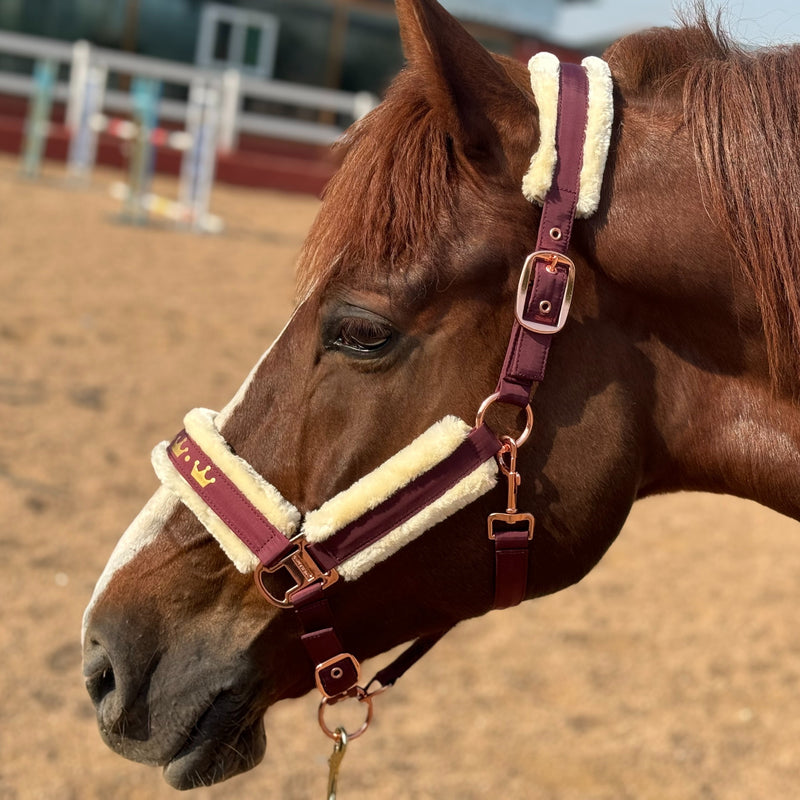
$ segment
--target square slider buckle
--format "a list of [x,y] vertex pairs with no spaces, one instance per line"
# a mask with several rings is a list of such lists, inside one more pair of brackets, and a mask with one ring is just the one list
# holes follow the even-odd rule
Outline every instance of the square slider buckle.
[[505,530],[496,530],[495,525],[500,523],[510,529],[516,529],[522,532],[527,528],[527,537],[529,542],[533,539],[533,535],[535,520],[532,514],[519,512],[499,512],[490,514],[488,518],[488,539],[495,541],[498,534],[502,534]]
[[[334,569],[324,573],[307,550],[307,542],[304,536],[300,535],[290,541],[298,548],[273,565],[261,565],[256,572],[256,584],[259,590],[270,603],[280,608],[293,608],[293,596],[301,590],[319,581],[323,589],[335,583],[339,577],[338,572]],[[285,591],[283,598],[278,597],[273,594],[264,582],[264,575],[276,573],[283,569],[287,570],[295,584]]]
[[[573,261],[564,255],[556,252],[542,250],[534,252],[527,257],[519,281],[515,311],[516,319],[520,326],[532,332],[544,334],[552,334],[561,330],[567,322],[574,288],[575,268]],[[550,296],[538,299],[532,296],[534,311],[540,318],[536,321],[525,317],[529,286],[536,277],[536,268],[539,263],[544,263],[544,269],[553,276],[566,270],[566,279],[561,298]],[[557,319],[543,322],[542,317],[548,317],[559,298],[561,302]]]
[[316,666],[315,673],[316,686],[322,695],[329,700],[342,697],[357,687],[361,680],[360,662],[351,653],[342,653]]

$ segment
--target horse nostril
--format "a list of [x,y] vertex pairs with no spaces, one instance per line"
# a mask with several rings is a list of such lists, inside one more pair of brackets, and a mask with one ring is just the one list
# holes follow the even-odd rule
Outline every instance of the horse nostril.
[[102,700],[115,689],[115,676],[112,668],[109,666],[96,675],[87,678],[86,683],[87,690],[95,706],[99,706]]
[[85,639],[83,672],[88,693],[95,707],[99,726],[102,734],[115,748],[123,735],[126,740],[145,740],[149,737],[150,715],[148,696],[148,687],[153,672],[158,666],[159,658],[149,647],[141,649],[131,647],[129,643],[115,638],[116,630],[111,635],[93,628]]
[[115,674],[109,657],[105,649],[97,641],[92,641],[89,646],[84,661],[84,672],[87,690],[94,705],[98,707],[104,698],[114,691],[116,684]]

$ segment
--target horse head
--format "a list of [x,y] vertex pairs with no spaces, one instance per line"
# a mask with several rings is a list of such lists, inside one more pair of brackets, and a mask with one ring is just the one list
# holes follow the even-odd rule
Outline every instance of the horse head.
[[[209,422],[232,457],[252,467],[251,479],[274,487],[289,528],[377,469],[445,416],[471,421],[497,381],[511,329],[520,268],[535,246],[541,211],[519,189],[540,140],[540,114],[524,65],[485,52],[434,0],[396,0],[408,64],[377,108],[347,133],[343,164],[331,183],[299,259],[297,306],[285,329],[226,408]],[[624,40],[609,51],[616,118],[598,213],[575,223],[570,251],[577,275],[570,319],[553,345],[546,379],[533,396],[534,433],[519,454],[519,504],[536,518],[525,597],[548,594],[578,581],[595,565],[617,535],[635,499],[655,491],[697,488],[740,493],[797,516],[797,491],[791,492],[787,466],[797,464],[797,430],[788,433],[793,391],[774,378],[780,354],[773,327],[763,324],[764,294],[754,300],[753,275],[742,267],[723,215],[713,221],[713,142],[698,142],[701,110],[681,95],[691,82],[686,64],[726,58],[719,40],[704,26],[693,30],[652,32]],[[262,718],[270,704],[309,692],[316,678],[296,615],[266,603],[250,575],[239,571],[191,509],[161,487],[123,536],[95,590],[84,621],[85,673],[103,738],[127,758],[164,767],[166,780],[180,788],[214,782],[253,767],[266,751]],[[504,483],[476,498],[352,580],[339,580],[325,592],[340,638],[358,659],[379,654],[402,642],[439,633],[493,607],[495,550],[486,533],[486,515],[507,506]],[[514,405],[491,410],[493,428],[518,433],[526,418]],[[734,434],[737,423],[760,433],[749,453]],[[200,458],[194,461],[198,486],[213,479]],[[176,464],[186,451],[180,437],[174,445]]]

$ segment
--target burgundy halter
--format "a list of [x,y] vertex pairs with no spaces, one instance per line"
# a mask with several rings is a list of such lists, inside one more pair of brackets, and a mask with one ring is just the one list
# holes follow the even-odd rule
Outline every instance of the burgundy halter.
[[[534,516],[517,511],[516,498],[520,477],[516,467],[517,449],[527,439],[534,421],[529,402],[535,384],[543,379],[552,337],[566,322],[572,295],[575,267],[567,255],[578,198],[587,116],[588,81],[583,67],[562,63],[556,135],[557,159],[552,183],[544,201],[536,249],[525,261],[517,294],[516,317],[496,391],[481,405],[475,425],[466,440],[448,457],[325,541],[310,545],[302,535],[289,540],[267,520],[219,468],[214,468],[215,481],[191,480],[191,463],[214,464],[198,444],[183,430],[166,449],[171,462],[202,499],[260,560],[255,582],[267,600],[278,607],[295,609],[304,630],[301,639],[315,668],[316,685],[323,696],[319,720],[325,733],[336,740],[339,735],[324,724],[324,707],[351,696],[367,704],[367,719],[360,730],[348,736],[353,739],[364,731],[372,716],[372,695],[391,685],[447,632],[421,637],[362,689],[359,662],[341,643],[325,590],[338,579],[337,566],[381,538],[397,524],[432,503],[493,455],[508,480],[507,509],[488,517],[488,534],[495,544],[495,609],[518,605],[525,597],[528,577],[529,546],[534,530]],[[494,402],[514,405],[527,411],[527,427],[519,437],[496,436],[483,422],[485,413]],[[286,570],[295,583],[282,597],[272,594],[269,575]],[[382,687],[371,692],[374,682]]]

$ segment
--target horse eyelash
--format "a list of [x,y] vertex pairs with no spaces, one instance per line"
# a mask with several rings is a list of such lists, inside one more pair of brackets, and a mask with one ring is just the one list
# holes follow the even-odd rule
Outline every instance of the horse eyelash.
[[[338,346],[364,352],[374,352],[385,346],[392,339],[392,332],[388,327],[372,320],[353,317],[342,321],[335,343]],[[377,343],[373,345],[363,343],[373,340]]]

